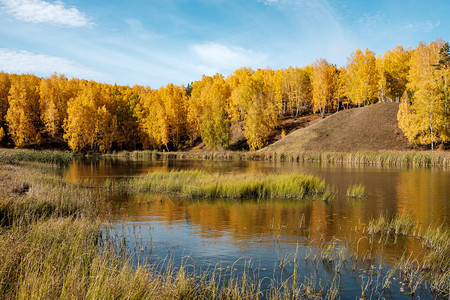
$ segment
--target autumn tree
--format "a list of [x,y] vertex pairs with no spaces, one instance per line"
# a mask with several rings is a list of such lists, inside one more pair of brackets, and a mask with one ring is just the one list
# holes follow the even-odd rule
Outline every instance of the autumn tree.
[[392,102],[398,102],[406,89],[406,85],[408,81],[409,63],[411,56],[411,51],[404,50],[402,46],[396,46],[395,48],[386,52],[383,57],[377,57],[377,67],[379,75],[378,88],[380,101],[385,102],[388,100]]
[[263,71],[256,71],[251,77],[247,77],[239,82],[239,85],[233,90],[232,95],[233,103],[235,103],[235,108],[239,108],[239,112],[235,112],[235,115],[239,113],[247,142],[251,150],[261,148],[266,145],[269,136],[277,124],[277,106],[275,102],[267,101],[269,98],[264,88],[265,74]]
[[65,120],[67,117],[67,103],[77,95],[79,87],[78,86],[78,81],[74,79],[70,81],[63,75],[58,75],[54,74],[49,78],[40,80],[40,102],[41,120],[45,126],[46,130],[51,137],[63,139],[63,132],[62,128]]
[[444,43],[438,40],[427,45],[421,42],[417,48],[412,52],[410,67],[408,88],[412,94],[411,103],[403,103],[400,108],[398,113],[399,125],[411,142],[423,144],[430,144],[432,150],[437,142],[443,142],[448,141],[449,137],[448,130],[448,118],[446,111],[445,89],[448,89],[448,82],[438,80],[441,75],[446,75],[442,73],[435,67],[439,64],[440,58],[440,50]]
[[8,99],[10,89],[11,85],[8,74],[3,72],[0,72],[0,142],[2,141],[6,134],[6,114],[9,106]]
[[69,147],[75,152],[88,150],[104,152],[110,151],[117,134],[117,119],[113,111],[110,87],[104,84],[100,84],[93,81],[82,81],[80,84],[81,89],[77,96],[71,101],[68,104],[67,112],[68,116],[64,124],[64,138],[68,143]]
[[168,85],[157,90],[153,90],[145,95],[142,102],[143,116],[143,128],[149,142],[154,147],[160,148],[163,145],[168,151],[170,142],[177,148],[181,141],[182,137],[187,135],[186,130],[187,111],[186,108],[187,97],[185,89],[181,86],[176,86],[172,84]]
[[131,88],[127,86],[119,86],[116,84],[111,87],[111,102],[110,108],[114,110],[110,112],[115,115],[117,122],[117,130],[114,143],[121,149],[126,148],[136,148],[136,145],[139,140],[138,118],[136,114],[135,115],[136,106],[139,102],[139,94]]
[[339,111],[341,105],[346,104],[348,105],[348,101],[347,101],[345,84],[346,76],[346,71],[345,67],[334,68],[332,84],[333,84],[333,86],[332,91],[333,89],[333,109],[337,111]]
[[238,124],[242,127],[242,120],[243,122],[245,112],[247,111],[251,92],[248,87],[252,76],[255,72],[250,68],[242,68],[234,71],[232,75],[228,76],[226,80],[231,90],[230,103],[230,114],[232,122]]
[[281,69],[274,72],[273,83],[273,91],[276,105],[280,115],[290,115],[294,120],[298,117],[301,111],[306,111],[311,103],[312,101],[312,88],[311,83],[312,67],[308,66],[303,68],[295,68],[291,67],[286,69]]
[[39,86],[40,82],[39,78],[33,75],[16,75],[11,77],[11,84],[10,93],[8,98],[9,106],[6,117],[8,127],[8,131],[16,147],[21,148],[33,145],[37,145],[41,143],[41,136],[40,132],[42,125],[40,118],[39,95]]
[[363,106],[367,104],[371,104],[376,101],[378,93],[378,73],[377,71],[375,54],[367,48],[364,54],[359,48],[352,55],[349,59],[347,66],[346,91],[347,95],[354,105]]
[[229,108],[229,100],[231,93],[229,85],[221,74],[217,74],[212,77],[207,76],[203,76],[201,81],[194,82],[189,105],[188,119],[196,132],[194,136],[201,136],[203,142],[210,148],[215,148],[220,147],[225,148],[229,145],[231,138]]
[[442,45],[439,54],[439,61],[437,65],[435,65],[436,69],[434,73],[434,78],[436,85],[436,91],[439,95],[443,106],[443,123],[441,137],[441,142],[446,142],[450,141],[450,47],[448,41]]
[[313,98],[313,108],[314,112],[320,112],[323,119],[325,115],[325,109],[332,104],[332,100],[334,92],[334,84],[336,71],[336,67],[330,64],[324,59],[320,59],[316,61],[314,66],[312,76]]
[[[164,109],[166,110],[166,114],[168,125],[168,130],[169,139],[174,145],[176,148],[180,144],[182,137],[186,135],[186,126],[187,112],[186,108],[187,96],[186,92],[183,86],[177,86],[172,84],[168,84],[165,88],[161,88],[159,91],[162,100],[164,104]],[[168,143],[163,143],[166,145]]]

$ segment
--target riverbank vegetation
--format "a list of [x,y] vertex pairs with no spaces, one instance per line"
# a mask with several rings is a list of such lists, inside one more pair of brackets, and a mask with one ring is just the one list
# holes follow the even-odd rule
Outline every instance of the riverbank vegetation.
[[[308,151],[295,153],[289,152],[285,153],[281,152],[244,152],[222,151],[216,152],[212,151],[206,152],[162,152],[146,150],[147,151],[120,151],[102,155],[94,154],[85,157],[91,157],[157,160],[178,159],[213,160],[254,160],[300,162],[310,162],[332,164],[365,165],[401,167],[450,167],[450,154],[442,151],[364,151],[343,153],[341,152],[310,152]],[[71,152],[40,150],[18,149],[6,149],[4,148],[0,150],[0,160],[12,163],[22,161],[34,162],[61,165],[67,165],[76,158],[81,158],[84,156],[78,156]]]
[[246,145],[243,149],[259,149],[267,145],[269,138],[285,119],[294,119],[313,113],[318,113],[322,116],[344,109],[368,105],[379,102],[402,102],[398,115],[399,125],[411,142],[444,148],[449,141],[449,71],[450,54],[448,44],[441,39],[428,44],[420,43],[416,49],[405,50],[401,45],[377,57],[368,49],[352,53],[346,66],[339,68],[323,59],[318,59],[313,65],[278,70],[241,68],[226,77],[220,74],[206,76],[186,86],[167,85],[158,89],[140,86],[131,87],[106,84],[54,75],[49,78],[39,78],[33,75],[23,75],[0,73],[0,141],[3,146],[70,149],[75,152],[107,152],[124,149],[149,149],[170,151],[190,148],[201,141],[212,149],[229,147],[232,141],[232,127],[243,133]]
[[13,150],[11,149],[0,149],[0,161],[18,162],[22,161],[43,163],[61,165],[66,165],[73,161],[75,154],[71,152],[66,151],[66,152],[54,150],[53,151],[47,150],[40,150],[18,149]]
[[242,152],[222,151],[216,152],[212,151],[206,152],[173,152],[141,151],[120,151],[102,155],[102,157],[111,158],[142,159],[193,159],[216,160],[255,160],[278,161],[303,162],[311,162],[337,164],[362,165],[368,165],[404,167],[450,167],[450,154],[446,152],[440,151],[428,152],[430,151],[371,151],[345,152],[316,152],[312,151],[292,152],[270,152],[266,151],[262,152]]

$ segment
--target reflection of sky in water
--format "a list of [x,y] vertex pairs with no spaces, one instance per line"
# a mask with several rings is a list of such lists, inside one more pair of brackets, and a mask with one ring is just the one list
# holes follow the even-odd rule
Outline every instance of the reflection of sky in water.
[[[279,282],[293,276],[294,267],[293,258],[297,254],[297,267],[298,277],[301,282],[314,276],[325,292],[331,285],[337,263],[323,264],[319,256],[315,261],[313,257],[323,251],[317,243],[309,243],[307,238],[299,238],[295,239],[279,237],[274,238],[268,237],[261,239],[236,240],[233,236],[225,233],[218,238],[199,235],[196,226],[188,222],[169,225],[160,221],[138,222],[116,223],[111,225],[110,234],[118,236],[122,241],[122,232],[126,232],[127,245],[132,254],[135,249],[141,249],[140,258],[143,263],[150,261],[159,271],[168,265],[168,261],[173,262],[176,268],[183,263],[187,272],[196,272],[207,271],[211,273],[213,269],[221,273],[222,280],[227,280],[232,272],[236,276],[241,276],[244,269],[249,277],[254,279],[269,278],[262,282],[262,290],[267,290],[272,280]],[[358,262],[347,258],[339,274],[339,290],[344,299],[353,299],[361,295],[361,284],[372,281],[372,285],[376,284],[377,276],[372,274],[374,270],[381,272],[378,281],[382,282],[387,271],[386,265],[379,261]],[[407,298],[411,297],[400,293],[400,284],[394,281],[391,287],[391,296],[395,299],[402,297]],[[336,240],[336,249],[341,249],[344,245],[342,241]],[[131,255],[133,264],[137,264],[138,254]],[[422,298],[431,296],[425,291],[420,291]],[[280,262],[287,261],[284,268],[280,269]],[[389,298],[389,293],[382,296]],[[382,270],[378,270],[380,266],[384,266]]]
[[[154,171],[165,171],[185,169],[200,169],[210,172],[252,172],[285,173],[300,172],[321,176],[327,183],[335,186],[337,193],[336,199],[328,204],[321,201],[235,201],[225,200],[203,201],[189,201],[163,195],[133,195],[125,193],[102,195],[105,206],[105,219],[112,221],[113,231],[120,235],[125,227],[128,247],[133,250],[136,237],[142,236],[143,245],[152,245],[150,254],[148,246],[140,258],[151,256],[154,262],[169,258],[177,265],[182,261],[197,268],[211,268],[219,264],[229,271],[226,267],[234,264],[239,274],[247,262],[251,261],[251,270],[259,270],[259,277],[287,276],[292,273],[292,261],[283,272],[278,266],[280,261],[293,255],[298,248],[300,282],[307,276],[318,274],[324,288],[333,278],[330,272],[334,267],[304,259],[307,252],[312,251],[311,257],[322,251],[321,244],[336,238],[339,245],[348,240],[348,252],[360,259],[370,252],[377,258],[376,262],[357,262],[359,268],[396,261],[406,252],[412,252],[417,256],[423,249],[412,239],[399,239],[396,244],[385,245],[376,240],[371,244],[362,230],[372,217],[377,217],[382,213],[390,215],[411,212],[417,222],[426,225],[432,223],[450,225],[450,172],[445,170],[350,166],[252,161],[149,161],[97,160],[75,163],[62,171],[62,175],[75,182],[87,178],[101,181],[110,178],[120,179],[140,175]],[[340,289],[345,293],[345,298],[354,298],[361,295],[361,274],[353,271],[355,262],[348,261],[341,273]],[[348,200],[345,195],[347,187],[355,183],[362,183],[366,188],[367,198],[363,200]],[[398,286],[391,296],[396,299],[399,295]],[[369,275],[365,275],[365,282],[369,281]]]

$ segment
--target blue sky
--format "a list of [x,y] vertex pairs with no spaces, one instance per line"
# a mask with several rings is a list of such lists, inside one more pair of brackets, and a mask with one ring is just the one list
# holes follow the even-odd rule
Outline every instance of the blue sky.
[[450,0],[409,1],[381,0],[355,0],[351,1],[335,0],[186,0],[101,0],[0,0],[0,70],[12,73],[33,73],[40,76],[48,76],[55,72],[68,76],[128,85],[140,84],[158,88],[168,83],[183,84],[200,79],[202,74],[212,75],[218,72],[227,75],[237,68],[245,66],[255,68],[282,68],[290,66],[305,66],[322,57],[339,66],[346,64],[347,58],[355,50],[369,48],[379,55],[397,45],[416,47],[419,41],[430,42],[440,37],[449,41],[450,27]]

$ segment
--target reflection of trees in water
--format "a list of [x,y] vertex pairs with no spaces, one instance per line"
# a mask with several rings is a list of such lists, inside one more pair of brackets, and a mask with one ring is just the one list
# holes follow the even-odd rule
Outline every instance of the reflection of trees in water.
[[439,224],[445,221],[450,225],[450,177],[448,171],[428,169],[417,172],[410,171],[400,173],[396,191],[396,195],[398,206],[398,211],[405,213],[409,211],[413,213],[417,221],[425,226],[431,223]]
[[166,172],[171,169],[169,165],[168,161],[155,161],[133,160],[129,160],[118,158],[112,158],[110,159],[90,159],[76,160],[71,163],[68,168],[64,171],[63,175],[69,182],[77,182],[84,179],[88,179],[102,181],[109,177],[123,177],[136,176],[138,175],[156,171]]

